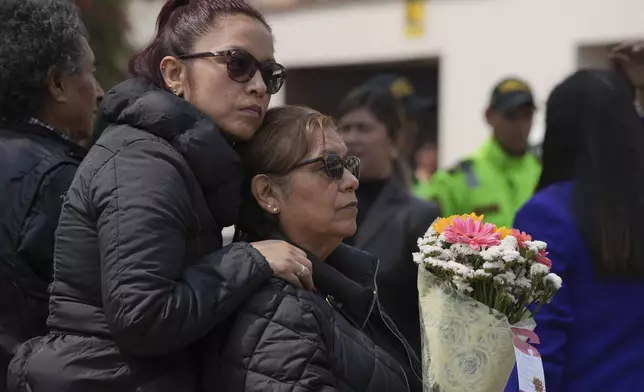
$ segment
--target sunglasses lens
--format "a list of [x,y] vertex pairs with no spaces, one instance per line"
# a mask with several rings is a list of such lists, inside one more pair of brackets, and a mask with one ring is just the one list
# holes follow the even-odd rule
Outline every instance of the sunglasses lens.
[[343,160],[340,156],[332,154],[327,156],[325,160],[325,164],[327,172],[332,179],[338,180],[342,178],[345,168]]
[[267,92],[270,94],[274,94],[278,92],[283,85],[286,77],[286,73],[284,67],[279,64],[275,63],[268,63],[263,65],[261,72],[262,78],[267,88]]
[[351,156],[353,157],[349,157],[345,158],[344,163],[344,167],[357,179],[361,178],[360,177],[360,162],[359,158],[355,157]]
[[254,59],[251,55],[244,52],[235,52],[237,51],[229,53],[228,58],[228,70],[229,76],[232,80],[243,83],[248,82],[253,76],[257,69]]

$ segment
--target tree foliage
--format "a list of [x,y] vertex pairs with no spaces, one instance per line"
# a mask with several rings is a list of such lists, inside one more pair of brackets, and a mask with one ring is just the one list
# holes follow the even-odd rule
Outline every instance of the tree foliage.
[[97,60],[97,78],[106,91],[125,78],[127,70],[127,61],[133,51],[126,37],[129,28],[127,10],[127,0],[75,0],[81,14],[82,19],[90,35],[90,43]]

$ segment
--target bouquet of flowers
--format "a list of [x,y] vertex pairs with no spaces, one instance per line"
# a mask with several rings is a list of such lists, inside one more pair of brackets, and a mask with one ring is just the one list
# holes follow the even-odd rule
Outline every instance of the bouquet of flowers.
[[547,256],[547,243],[534,240],[524,232],[483,222],[483,216],[472,214],[437,219],[418,242],[419,252],[414,254],[414,261],[420,265],[418,282],[423,348],[423,377],[426,391],[454,392],[458,391],[479,392],[503,392],[515,362],[514,346],[515,336],[513,331],[533,331],[535,324],[532,318],[542,305],[548,303],[562,285],[562,279],[550,272],[552,263]]

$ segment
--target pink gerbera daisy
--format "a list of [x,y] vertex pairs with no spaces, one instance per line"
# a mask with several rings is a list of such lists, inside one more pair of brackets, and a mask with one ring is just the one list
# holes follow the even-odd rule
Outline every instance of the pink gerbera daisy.
[[455,218],[452,224],[444,231],[445,239],[450,243],[454,244],[458,243],[467,244],[474,250],[479,250],[483,247],[487,247],[497,245],[501,242],[499,239],[500,235],[493,224],[483,222],[479,220],[474,220],[470,217],[465,219],[459,218]]
[[516,229],[512,229],[510,233],[510,235],[514,236],[517,240],[519,246],[524,247],[525,247],[525,242],[530,241],[532,241],[532,236],[524,232],[520,231]]

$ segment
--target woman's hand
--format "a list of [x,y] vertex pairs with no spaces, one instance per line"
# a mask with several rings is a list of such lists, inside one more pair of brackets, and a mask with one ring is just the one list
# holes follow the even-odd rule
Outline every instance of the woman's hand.
[[308,290],[312,289],[313,285],[312,276],[312,264],[308,259],[304,251],[283,241],[277,240],[267,240],[265,241],[254,242],[250,244],[261,253],[266,259],[272,268],[274,276],[284,280],[300,288],[304,288]]

